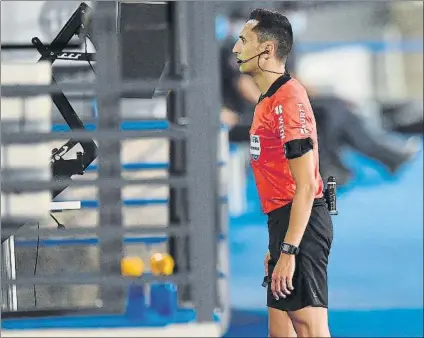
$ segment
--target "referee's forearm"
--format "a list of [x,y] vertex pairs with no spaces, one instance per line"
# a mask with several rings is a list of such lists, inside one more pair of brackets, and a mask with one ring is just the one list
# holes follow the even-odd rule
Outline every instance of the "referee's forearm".
[[289,225],[288,230],[283,242],[299,247],[301,241],[303,236],[310,217],[313,204],[315,197],[316,188],[312,186],[308,186],[301,188],[297,188],[294,196],[291,209]]

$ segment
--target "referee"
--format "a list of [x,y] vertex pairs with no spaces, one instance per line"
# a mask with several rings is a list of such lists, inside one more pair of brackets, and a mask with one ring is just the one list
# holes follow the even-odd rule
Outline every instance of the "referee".
[[268,280],[267,303],[269,318],[269,337],[329,337],[327,306],[328,306],[327,266],[333,235],[332,222],[323,197],[323,182],[319,172],[319,162],[316,123],[307,93],[303,86],[286,72],[285,64],[293,43],[293,35],[291,25],[287,18],[279,13],[261,9],[251,11],[249,19],[243,28],[233,50],[238,60],[240,72],[250,75],[262,93],[256,106],[252,125],[250,131],[250,152],[252,166],[263,212],[268,215],[269,250],[265,258],[265,273]]

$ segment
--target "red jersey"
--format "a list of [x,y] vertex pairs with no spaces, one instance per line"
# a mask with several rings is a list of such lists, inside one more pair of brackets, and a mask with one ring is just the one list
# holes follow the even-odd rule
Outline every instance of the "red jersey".
[[298,139],[311,138],[313,142],[313,152],[315,163],[315,177],[318,184],[317,198],[321,198],[323,194],[323,182],[319,172],[318,142],[315,118],[305,89],[298,81],[285,74],[274,82],[266,94],[262,95],[255,109],[253,121],[250,131],[250,146],[251,162],[263,212],[268,213],[292,202],[296,186],[290,171],[288,160],[285,155],[284,143]]

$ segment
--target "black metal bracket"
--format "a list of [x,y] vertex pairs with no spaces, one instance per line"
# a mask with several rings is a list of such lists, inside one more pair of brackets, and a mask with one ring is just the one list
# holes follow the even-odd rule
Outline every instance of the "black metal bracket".
[[[80,39],[88,38],[87,31],[91,16],[91,9],[86,3],[81,3],[57,35],[49,46],[45,45],[36,37],[32,38],[32,43],[41,55],[38,62],[45,61],[49,61],[52,65],[56,60],[89,61],[95,60],[95,53],[65,52],[64,49],[67,48],[72,38],[77,35]],[[70,178],[74,175],[82,175],[87,167],[94,161],[97,156],[97,146],[93,140],[83,140],[71,139],[60,147],[52,150],[51,164],[53,179],[57,181],[66,178]],[[83,122],[80,119],[63,92],[51,94],[52,100],[71,130],[78,130],[85,129]],[[79,143],[84,152],[77,152],[77,159],[64,159],[64,156]],[[53,199],[63,191],[66,187],[52,191],[52,197]],[[57,82],[52,75],[52,83]]]
[[95,59],[96,53],[91,53],[71,52],[49,52],[48,57],[47,55],[46,59],[58,60],[79,61],[95,61]]

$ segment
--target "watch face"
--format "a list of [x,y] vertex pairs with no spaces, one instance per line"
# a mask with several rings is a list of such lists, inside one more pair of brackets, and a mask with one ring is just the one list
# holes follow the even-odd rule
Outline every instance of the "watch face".
[[282,249],[284,251],[289,252],[290,248],[291,247],[287,244],[283,244]]

